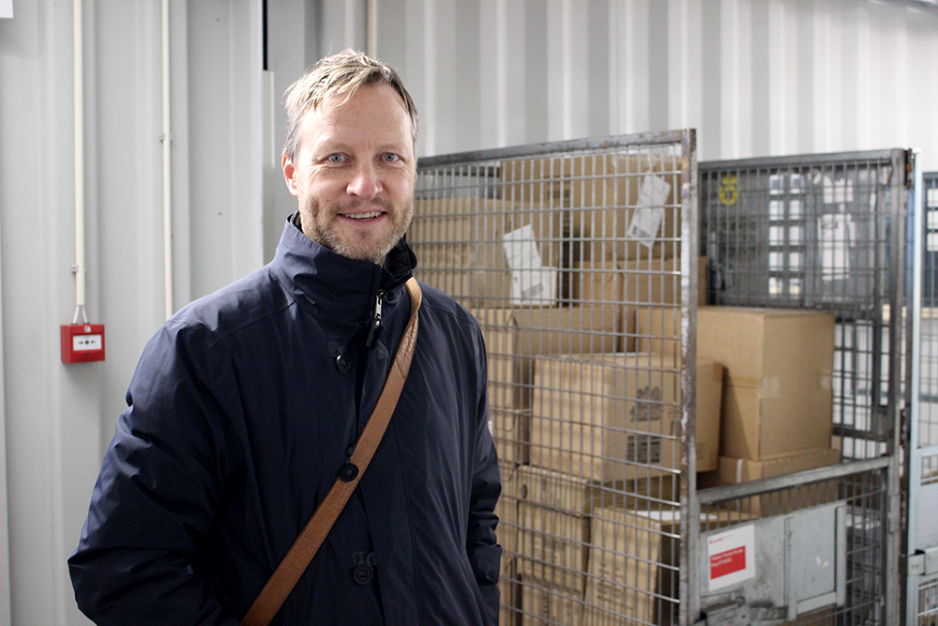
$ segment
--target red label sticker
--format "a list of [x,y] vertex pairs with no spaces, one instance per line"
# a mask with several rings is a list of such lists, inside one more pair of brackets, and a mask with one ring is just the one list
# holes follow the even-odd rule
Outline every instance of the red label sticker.
[[744,545],[736,548],[710,556],[710,576],[711,580],[746,569],[746,550]]

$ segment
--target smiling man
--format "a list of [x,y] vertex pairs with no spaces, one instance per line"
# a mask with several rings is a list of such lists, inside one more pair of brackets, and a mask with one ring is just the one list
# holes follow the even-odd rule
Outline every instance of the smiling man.
[[[103,462],[80,543],[68,564],[80,608],[98,624],[238,625],[331,487],[355,459],[356,442],[376,405],[405,332],[413,304],[405,287],[417,262],[403,237],[412,219],[416,164],[417,109],[396,73],[384,64],[351,50],[325,59],[292,86],[287,94],[288,134],[282,161],[285,180],[300,209],[288,219],[274,260],[268,266],[178,312],[145,348],[127,394],[128,404]],[[427,625],[497,625],[500,549],[496,544],[494,507],[500,491],[497,461],[488,428],[485,354],[478,323],[449,297],[424,284],[411,366],[383,439],[344,509],[270,624]]]

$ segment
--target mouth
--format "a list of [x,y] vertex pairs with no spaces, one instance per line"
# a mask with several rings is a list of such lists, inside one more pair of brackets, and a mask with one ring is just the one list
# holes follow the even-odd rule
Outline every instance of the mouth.
[[372,211],[374,212],[360,213],[349,213],[339,214],[343,217],[354,220],[368,220],[377,218],[385,214],[381,211]]

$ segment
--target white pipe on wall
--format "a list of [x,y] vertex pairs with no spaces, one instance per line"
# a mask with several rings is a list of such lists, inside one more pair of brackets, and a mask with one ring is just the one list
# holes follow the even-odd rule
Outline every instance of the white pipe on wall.
[[76,258],[75,263],[76,291],[76,309],[73,323],[78,323],[80,313],[83,322],[87,322],[85,311],[86,298],[85,287],[85,257],[84,198],[85,194],[84,181],[84,139],[83,108],[83,13],[82,0],[73,0],[73,55],[74,109],[74,161]]
[[163,129],[162,139],[163,159],[163,200],[164,254],[164,289],[165,311],[166,318],[171,317],[174,311],[172,239],[172,201],[171,138],[170,79],[169,0],[162,0],[162,15],[161,19],[162,35],[162,107]]
[[377,0],[367,0],[366,9],[366,53],[373,58],[377,56],[377,33],[378,29],[377,12]]

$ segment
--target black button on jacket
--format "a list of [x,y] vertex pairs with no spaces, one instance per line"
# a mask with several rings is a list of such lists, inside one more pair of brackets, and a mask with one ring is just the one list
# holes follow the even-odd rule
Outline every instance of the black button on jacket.
[[[312,242],[288,221],[274,260],[268,266],[183,309],[163,326],[145,348],[128,392],[128,410],[121,416],[97,483],[78,549],[68,562],[80,609],[99,624],[236,626],[336,478],[379,396],[411,310],[404,284],[416,264],[405,242],[391,252],[386,268],[341,257]],[[500,550],[496,544],[494,506],[501,490],[496,457],[487,424],[484,347],[477,322],[440,291],[424,285],[419,332],[412,368],[386,434],[361,483],[310,566],[273,622],[280,625],[496,625]],[[373,347],[354,340],[372,317],[378,290],[384,290],[381,334]],[[332,345],[358,346],[361,377],[340,373]],[[374,553],[373,578],[361,585],[352,554]]]

